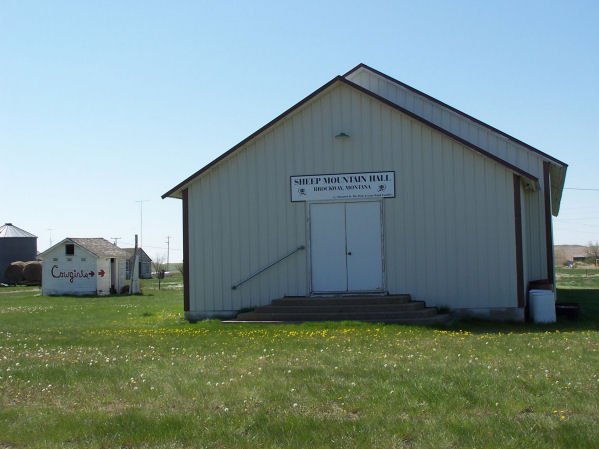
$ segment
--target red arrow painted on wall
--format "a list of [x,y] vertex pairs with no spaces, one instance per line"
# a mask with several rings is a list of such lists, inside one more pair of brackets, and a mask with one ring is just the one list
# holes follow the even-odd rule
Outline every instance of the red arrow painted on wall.
[[104,277],[105,273],[105,272],[102,268],[98,273],[99,276]]

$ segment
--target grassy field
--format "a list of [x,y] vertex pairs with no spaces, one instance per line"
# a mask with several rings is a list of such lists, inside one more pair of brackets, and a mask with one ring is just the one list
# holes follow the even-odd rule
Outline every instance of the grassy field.
[[589,266],[586,268],[558,268],[556,271],[556,277],[558,286],[563,289],[573,288],[580,289],[599,289],[599,268]]
[[182,292],[179,279],[167,279],[159,292],[154,281],[144,285],[144,296],[97,298],[42,297],[31,287],[0,289],[0,448],[449,448],[586,448],[599,447],[599,289],[581,279],[585,289],[573,289],[578,281],[568,278],[568,287],[559,291],[560,300],[579,301],[583,307],[582,320],[543,326],[462,322],[447,329],[353,323],[327,323],[296,325],[227,325],[214,321],[190,324],[182,319]]

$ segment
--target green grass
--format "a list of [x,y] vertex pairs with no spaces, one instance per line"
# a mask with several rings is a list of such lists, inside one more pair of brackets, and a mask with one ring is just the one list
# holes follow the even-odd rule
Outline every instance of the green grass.
[[556,273],[557,283],[560,288],[568,288],[585,289],[583,288],[599,289],[599,268],[590,266],[586,268],[557,268]]
[[315,323],[299,325],[225,325],[215,321],[190,324],[182,319],[182,294],[179,278],[167,278],[158,292],[156,280],[144,283],[144,295],[97,298],[40,297],[31,287],[0,289],[0,448],[392,448],[591,448],[599,442],[599,290],[559,289],[560,300],[579,301],[584,308],[581,320],[550,325],[496,324],[463,321],[448,329],[353,323]]

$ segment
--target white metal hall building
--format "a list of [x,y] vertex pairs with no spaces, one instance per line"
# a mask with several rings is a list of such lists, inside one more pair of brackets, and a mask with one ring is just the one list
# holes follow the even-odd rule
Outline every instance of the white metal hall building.
[[344,75],[336,77],[163,195],[183,200],[183,219],[186,318],[193,320],[216,316],[234,316],[239,309],[261,306],[283,296],[314,297],[353,294],[409,294],[431,306],[440,306],[475,315],[522,321],[530,281],[554,279],[552,217],[558,214],[567,165],[551,156],[362,63]]

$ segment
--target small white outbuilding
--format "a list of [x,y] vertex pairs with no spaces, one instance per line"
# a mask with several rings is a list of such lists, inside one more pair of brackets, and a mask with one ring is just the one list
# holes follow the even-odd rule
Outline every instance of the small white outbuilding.
[[529,286],[537,280],[549,285],[554,281],[552,215],[558,215],[567,166],[564,162],[362,63],[344,75],[335,78],[165,193],[162,197],[182,198],[185,284],[185,314],[189,320],[235,315],[238,310],[266,305],[274,299],[286,296],[305,297],[304,301],[350,295],[378,295],[410,294],[433,305],[472,315],[524,320]]
[[67,238],[37,256],[42,260],[42,295],[108,295],[112,293],[120,293],[126,282],[126,262],[128,258],[127,252],[103,238]]

